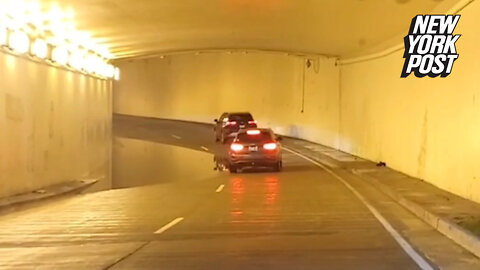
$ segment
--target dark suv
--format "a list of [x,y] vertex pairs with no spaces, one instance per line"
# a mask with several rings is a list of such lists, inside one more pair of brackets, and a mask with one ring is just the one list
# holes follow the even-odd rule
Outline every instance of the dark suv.
[[251,128],[257,128],[257,122],[253,118],[251,114],[247,112],[238,112],[236,113],[223,113],[219,119],[214,120],[216,124],[214,128],[216,141],[221,141],[223,144],[228,138],[233,139],[236,135],[236,134],[240,129]]

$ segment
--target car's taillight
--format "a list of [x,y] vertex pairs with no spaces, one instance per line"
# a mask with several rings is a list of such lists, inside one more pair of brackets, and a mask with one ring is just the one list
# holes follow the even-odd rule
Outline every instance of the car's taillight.
[[231,150],[236,152],[241,151],[245,148],[244,147],[242,144],[235,143],[232,143],[230,147]]
[[237,124],[237,122],[235,121],[230,121],[226,122],[226,125],[229,126],[233,126]]
[[277,148],[277,144],[275,143],[267,143],[263,145],[263,148],[266,150],[275,150]]
[[247,122],[249,123],[247,124],[254,125],[252,124],[256,125],[257,123],[257,121],[256,120],[252,120]]
[[247,134],[250,135],[259,135],[261,133],[260,130],[247,130]]

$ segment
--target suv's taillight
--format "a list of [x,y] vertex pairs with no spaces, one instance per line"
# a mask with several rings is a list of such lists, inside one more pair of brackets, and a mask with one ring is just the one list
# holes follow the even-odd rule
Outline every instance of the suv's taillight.
[[237,152],[242,151],[244,148],[245,147],[241,144],[236,143],[232,143],[230,147],[231,150]]
[[252,120],[247,122],[249,123],[247,124],[253,125],[257,125],[257,121],[256,120]]
[[275,143],[267,143],[263,145],[263,148],[266,150],[273,150],[277,149],[277,144]]
[[259,130],[247,130],[247,134],[250,135],[260,135],[261,133],[261,131]]

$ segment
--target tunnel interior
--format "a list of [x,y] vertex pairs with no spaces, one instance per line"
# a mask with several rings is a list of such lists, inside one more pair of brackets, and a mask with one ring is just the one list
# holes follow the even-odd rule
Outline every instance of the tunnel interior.
[[[476,62],[477,58],[475,27],[478,4],[474,1],[325,1],[293,2],[282,0],[217,0],[207,4],[199,1],[80,1],[4,1],[1,13],[2,53],[2,123],[2,157],[2,196],[12,195],[71,179],[86,177],[111,178],[110,140],[113,114],[121,114],[209,123],[225,111],[251,111],[262,125],[273,128],[277,133],[316,142],[376,162],[386,162],[390,167],[471,200],[479,201],[476,139],[478,118]],[[462,18],[455,31],[464,35],[457,47],[462,54],[451,77],[440,79],[398,78],[402,63],[403,38],[407,33],[412,18],[417,14],[460,13]],[[54,167],[59,162],[64,165],[64,171]],[[20,179],[12,184],[9,178]]]
[[[138,0],[0,0],[0,269],[209,269],[223,267],[230,269],[424,269],[480,269],[480,171],[477,162],[480,158],[479,49],[480,2],[476,0],[325,0],[305,1],[273,0]],[[456,58],[449,73],[421,73],[420,60],[416,70],[406,74],[409,61],[446,56]],[[444,50],[416,55],[414,51],[431,38]],[[457,18],[450,30],[447,20]]]

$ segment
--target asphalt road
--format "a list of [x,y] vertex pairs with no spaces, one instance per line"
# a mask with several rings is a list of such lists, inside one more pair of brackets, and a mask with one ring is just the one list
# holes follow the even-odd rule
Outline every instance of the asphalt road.
[[[284,151],[284,171],[277,173],[266,171],[252,171],[235,174],[213,170],[213,155],[223,155],[225,147],[213,141],[212,127],[206,125],[124,117],[115,117],[114,128],[116,136],[114,147],[114,186],[122,189],[91,193],[0,216],[0,269],[326,269],[330,270],[341,269],[421,269],[423,260],[423,269],[437,269],[436,264],[426,257],[435,259],[435,254],[428,256],[414,248],[409,252],[371,209],[362,198],[381,204],[369,205],[380,211],[379,215],[400,232],[397,236],[408,244],[416,239],[407,238],[420,232],[423,240],[413,247],[426,246],[431,242],[437,246],[437,255],[446,251],[441,247],[452,243],[433,232],[388,199],[367,189],[360,198],[335,175],[298,155]],[[141,153],[149,153],[149,158],[137,159]],[[138,153],[128,153],[129,149],[140,149]],[[150,153],[156,144],[159,148]],[[129,177],[121,176],[129,172]]]

